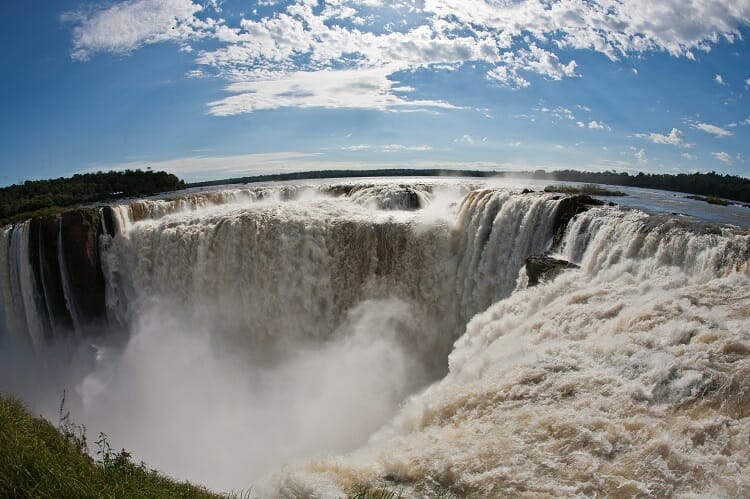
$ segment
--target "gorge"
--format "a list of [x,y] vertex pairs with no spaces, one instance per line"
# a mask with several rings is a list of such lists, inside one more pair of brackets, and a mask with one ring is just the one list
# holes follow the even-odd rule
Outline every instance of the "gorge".
[[464,179],[349,179],[345,181],[275,183],[184,191],[167,196],[86,208],[6,226],[0,233],[0,388],[18,394],[36,410],[54,418],[64,389],[73,416],[164,472],[221,490],[252,488],[265,496],[339,497],[361,486],[390,487],[424,498],[446,491],[458,495],[743,495],[750,492],[750,380],[750,233],[746,228],[618,206],[594,198],[530,191],[523,186]]

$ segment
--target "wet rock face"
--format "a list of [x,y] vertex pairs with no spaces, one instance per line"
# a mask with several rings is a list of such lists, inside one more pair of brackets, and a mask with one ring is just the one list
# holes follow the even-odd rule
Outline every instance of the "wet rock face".
[[58,251],[58,243],[60,232],[60,215],[32,220],[32,234],[38,230],[39,264],[38,272],[43,283],[44,298],[50,321],[50,326],[55,330],[71,331],[73,326],[72,320],[66,306],[59,264]]
[[62,214],[61,227],[61,239],[66,266],[77,309],[83,321],[90,323],[105,317],[105,284],[100,265],[99,238],[102,232],[102,226],[96,209],[79,209]]
[[557,259],[547,255],[535,255],[527,258],[525,265],[528,278],[528,287],[536,286],[541,281],[552,279],[561,272],[568,269],[575,269],[580,267],[576,264],[563,260]]
[[560,201],[554,223],[554,229],[555,233],[553,241],[553,247],[557,247],[562,241],[568,224],[573,217],[595,206],[601,206],[605,204],[604,202],[591,197],[587,195],[575,195],[562,198]]

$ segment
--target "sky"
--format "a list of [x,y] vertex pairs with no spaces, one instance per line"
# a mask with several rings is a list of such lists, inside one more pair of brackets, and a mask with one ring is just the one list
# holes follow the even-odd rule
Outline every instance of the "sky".
[[135,168],[169,171],[188,181],[318,169],[411,168],[430,167],[504,170],[567,169],[666,172],[713,171],[750,177],[750,0],[182,0],[81,1],[77,0],[3,1],[0,11],[6,21],[0,37],[4,51],[0,96],[0,185],[100,170]]

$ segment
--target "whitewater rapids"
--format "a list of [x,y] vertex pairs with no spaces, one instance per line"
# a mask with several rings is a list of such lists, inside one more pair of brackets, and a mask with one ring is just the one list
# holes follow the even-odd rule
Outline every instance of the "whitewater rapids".
[[[460,496],[747,496],[750,492],[750,235],[746,229],[610,206],[592,207],[560,225],[561,196],[463,181],[435,180],[273,185],[184,194],[167,200],[143,200],[113,207],[111,225],[99,239],[107,321],[95,334],[85,328],[67,275],[61,275],[72,335],[43,314],[51,302],[29,264],[28,223],[3,229],[0,249],[2,296],[2,385],[49,415],[62,388],[71,389],[74,415],[90,427],[103,430],[149,464],[179,477],[225,490],[251,487],[263,496],[340,497],[364,485],[402,491],[407,497],[452,494]],[[579,265],[528,288],[525,258],[551,252],[557,258]],[[32,353],[21,357],[19,343]]]

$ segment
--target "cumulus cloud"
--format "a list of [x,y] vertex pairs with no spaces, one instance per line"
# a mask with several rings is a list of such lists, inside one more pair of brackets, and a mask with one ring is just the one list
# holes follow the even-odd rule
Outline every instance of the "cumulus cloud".
[[425,0],[425,10],[443,17],[453,16],[467,25],[482,26],[504,33],[506,40],[526,35],[541,39],[545,37],[554,38],[560,46],[578,49],[589,49],[602,53],[615,60],[628,54],[659,50],[678,56],[693,57],[694,50],[708,50],[709,45],[718,41],[719,34],[730,40],[740,37],[740,27],[746,24],[750,9],[748,0],[709,2],[698,0],[666,0],[655,3],[649,0],[632,0],[589,2],[581,0],[554,0],[546,1],[498,2],[494,0]]
[[705,132],[720,138],[730,136],[732,135],[732,132],[730,131],[715,125],[701,122],[693,121],[688,121],[688,122],[692,128]]
[[722,162],[729,164],[732,160],[731,155],[725,152],[713,152],[712,155],[713,157]]
[[687,152],[681,154],[681,157],[687,160],[693,160],[697,159],[697,157]]
[[601,130],[605,130],[610,131],[611,127],[600,121],[592,120],[586,125],[590,129]]
[[[446,108],[451,106],[443,101],[411,99],[408,90],[391,83],[399,72],[417,70],[450,71],[468,63],[482,63],[489,80],[516,89],[527,87],[537,78],[550,81],[579,77],[579,67],[570,50],[594,51],[616,60],[648,52],[665,52],[677,57],[695,58],[695,51],[707,51],[722,38],[731,42],[739,38],[750,17],[750,0],[666,0],[656,3],[651,0],[592,1],[582,0],[531,0],[510,2],[494,0],[426,0],[422,3],[342,0],[284,2],[264,0],[261,5],[276,7],[271,14],[257,15],[250,6],[241,21],[230,24],[217,17],[219,4],[213,0],[128,0],[97,10],[66,15],[73,24],[73,58],[83,60],[98,52],[127,53],[149,43],[176,41],[186,50],[193,49],[197,67],[192,76],[216,76],[229,80],[228,97],[209,104],[209,113],[227,115],[281,107],[347,107],[394,111],[405,107]],[[344,81],[344,95],[340,98],[329,90],[336,75]],[[352,92],[353,72],[362,73],[363,92]],[[343,105],[347,96],[355,99],[352,106]],[[209,37],[211,44],[199,43]]]
[[649,140],[654,143],[659,144],[670,145],[678,147],[689,148],[693,145],[685,142],[683,133],[678,128],[673,128],[669,134],[649,133],[650,134],[640,133],[635,135],[635,137]]
[[718,84],[722,86],[726,85],[726,84],[721,74],[715,74],[714,81]]

